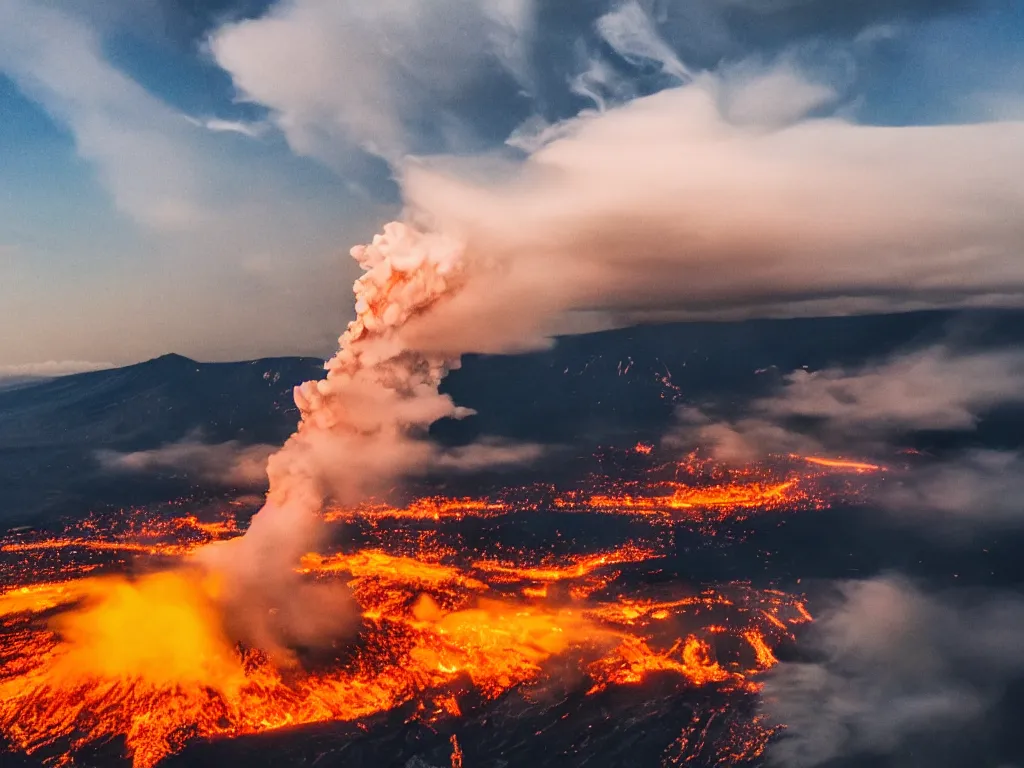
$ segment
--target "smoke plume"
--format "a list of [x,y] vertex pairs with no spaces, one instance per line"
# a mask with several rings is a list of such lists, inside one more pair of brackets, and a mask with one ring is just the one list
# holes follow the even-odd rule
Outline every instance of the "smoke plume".
[[343,504],[355,504],[406,474],[434,467],[472,469],[489,464],[527,461],[537,456],[537,448],[486,443],[445,452],[425,439],[428,427],[442,417],[461,418],[471,413],[437,391],[443,376],[460,362],[457,357],[418,351],[403,344],[398,331],[413,318],[430,312],[457,293],[465,281],[462,245],[444,235],[420,232],[401,223],[391,223],[369,244],[350,251],[365,272],[354,284],[356,316],[339,340],[339,352],[326,363],[326,378],[297,386],[294,395],[302,417],[297,431],[267,463],[270,486],[266,502],[243,537],[209,546],[199,554],[200,560],[225,578],[223,599],[240,635],[263,648],[281,649],[297,642],[306,646],[319,639],[332,639],[342,630],[348,613],[336,586],[305,584],[294,572],[299,559],[318,544],[321,534],[320,510],[326,499]]

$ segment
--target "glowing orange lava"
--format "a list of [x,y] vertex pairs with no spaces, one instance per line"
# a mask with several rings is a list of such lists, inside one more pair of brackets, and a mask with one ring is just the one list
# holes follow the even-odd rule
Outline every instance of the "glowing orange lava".
[[[135,768],[149,768],[194,740],[236,736],[307,723],[357,720],[419,701],[416,718],[461,717],[459,690],[467,683],[487,700],[543,678],[554,659],[576,659],[593,695],[614,686],[636,686],[653,674],[673,676],[684,686],[716,686],[726,691],[757,692],[757,675],[776,664],[775,648],[811,617],[799,597],[742,583],[692,588],[675,584],[671,594],[648,594],[622,577],[622,568],[657,564],[666,554],[650,542],[625,542],[611,549],[539,557],[530,552],[465,553],[428,535],[398,536],[406,525],[535,512],[538,502],[525,502],[521,510],[507,500],[428,497],[401,508],[378,505],[331,513],[332,520],[365,521],[371,542],[351,549],[308,554],[297,568],[304,580],[339,580],[348,585],[358,605],[358,634],[332,662],[277,666],[258,650],[238,647],[222,619],[220,583],[189,565],[188,553],[210,541],[238,536],[242,528],[230,515],[206,523],[190,515],[148,519],[142,512],[114,521],[92,518],[59,534],[14,536],[0,543],[0,556],[17,558],[0,598],[0,730],[14,749],[39,755],[52,764],[67,764],[86,745],[122,737]],[[634,484],[627,493],[561,493],[552,507],[573,513],[646,515],[663,514],[682,524],[723,520],[726,516],[828,503],[811,475],[790,474],[776,480],[756,474]],[[773,730],[750,722],[738,725],[731,755],[760,754]],[[452,766],[462,765],[462,749],[452,737]],[[694,746],[692,728],[676,744]]]
[[804,457],[794,456],[794,458],[799,458],[808,463],[814,465],[832,469],[847,470],[858,473],[865,473],[882,471],[885,468],[879,465],[863,462],[840,459],[833,459],[817,457]]

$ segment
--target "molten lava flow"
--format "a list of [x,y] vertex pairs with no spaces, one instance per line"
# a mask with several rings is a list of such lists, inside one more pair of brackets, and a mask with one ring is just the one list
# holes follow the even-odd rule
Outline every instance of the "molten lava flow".
[[579,579],[588,576],[595,571],[612,565],[641,562],[661,556],[652,551],[629,545],[613,551],[572,558],[568,564],[553,564],[549,566],[527,567],[515,563],[483,560],[474,562],[473,568],[492,574],[499,580],[550,582]]
[[[582,551],[542,554],[498,545],[480,550],[459,546],[462,528],[517,515],[539,515],[546,501],[527,489],[511,489],[492,499],[423,498],[404,507],[360,506],[338,518],[361,532],[359,545],[304,555],[295,565],[296,586],[345,584],[359,608],[358,638],[330,652],[279,665],[257,649],[239,646],[223,611],[224,582],[187,556],[212,541],[236,538],[244,527],[230,514],[203,521],[196,516],[137,513],[91,518],[56,534],[28,533],[0,541],[3,588],[0,597],[0,730],[12,746],[56,764],[71,761],[87,745],[122,738],[136,768],[149,768],[195,739],[237,736],[306,723],[360,719],[410,703],[427,720],[462,717],[461,693],[469,683],[486,701],[544,679],[555,660],[576,663],[592,696],[615,686],[641,687],[651,675],[669,676],[683,688],[713,688],[726,697],[756,696],[759,674],[777,663],[775,652],[797,626],[813,619],[800,599],[787,593],[740,583],[689,587],[678,583],[654,589],[627,577],[631,570],[660,568],[670,550],[657,537]],[[805,475],[783,466],[777,478],[759,467],[727,472],[701,466],[684,482],[675,467],[671,479],[597,480],[577,491],[547,491],[549,515],[640,515],[629,523],[646,530],[647,515],[657,511],[677,525],[711,533],[728,519],[766,511],[818,506],[830,501],[820,472],[846,470],[822,466]],[[774,730],[749,718],[727,721],[732,746],[720,753],[720,765],[759,754]],[[719,747],[699,741],[705,720],[683,732],[670,754],[718,754]],[[453,762],[462,757],[453,741]]]
[[840,459],[833,459],[817,457],[803,457],[795,456],[792,458],[798,458],[810,464],[832,469],[847,470],[858,473],[866,473],[882,471],[885,467],[870,463]]
[[675,491],[669,495],[638,497],[627,495],[617,496],[599,495],[591,496],[587,503],[592,508],[627,510],[642,514],[646,512],[653,514],[669,511],[676,518],[694,517],[701,518],[710,515],[724,516],[746,509],[763,510],[795,505],[809,499],[794,480],[768,484],[757,482],[731,484],[726,486],[704,487],[692,487],[680,484],[671,484]]
[[416,500],[405,507],[399,508],[384,504],[364,504],[355,509],[336,508],[327,510],[324,518],[330,522],[334,522],[358,518],[376,520],[382,519],[432,521],[450,520],[457,521],[473,517],[494,517],[510,510],[509,505],[499,502],[468,498],[427,497]]

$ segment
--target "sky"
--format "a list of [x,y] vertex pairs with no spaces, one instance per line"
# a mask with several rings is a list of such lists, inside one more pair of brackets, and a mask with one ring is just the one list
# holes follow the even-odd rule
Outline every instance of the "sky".
[[787,125],[798,116],[877,126],[938,126],[1024,119],[1024,3],[1016,0],[629,0],[440,0],[430,3],[383,0],[371,4],[330,0],[103,0],[0,0],[0,328],[0,375],[65,372],[133,362],[173,351],[207,361],[297,354],[329,356],[352,313],[351,282],[359,272],[347,252],[397,215],[411,196],[407,169],[442,155],[449,167],[469,157],[477,174],[483,159],[507,169],[534,158],[578,116],[620,112],[627,105],[707,79],[750,85],[729,90],[728,119]]

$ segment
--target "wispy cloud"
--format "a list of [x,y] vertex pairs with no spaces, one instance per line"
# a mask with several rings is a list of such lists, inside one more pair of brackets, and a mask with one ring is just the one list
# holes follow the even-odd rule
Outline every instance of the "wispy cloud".
[[214,133],[233,133],[242,135],[252,138],[258,138],[265,134],[268,128],[267,124],[262,122],[250,122],[212,118],[200,118],[185,116],[186,121],[197,127],[203,128]]
[[951,534],[971,534],[980,529],[1001,528],[1018,528],[1024,524],[1024,456],[1018,450],[975,449],[960,452],[935,460],[924,460],[897,476],[876,492],[875,501],[905,522],[944,536]]
[[634,63],[655,62],[665,74],[680,82],[687,82],[693,75],[679,58],[677,53],[662,37],[654,21],[637,0],[627,0],[596,20],[596,29],[603,39],[623,58]]
[[486,469],[519,466],[529,464],[539,459],[545,452],[545,448],[541,445],[492,440],[482,440],[468,445],[437,452],[430,465],[433,469],[472,472]]
[[0,7],[0,70],[73,132],[78,152],[92,163],[120,209],[152,227],[173,229],[192,225],[205,217],[200,195],[199,163],[188,143],[173,127],[181,122],[177,113],[108,63],[103,54],[101,42],[89,25],[48,5],[20,0],[9,0]]

